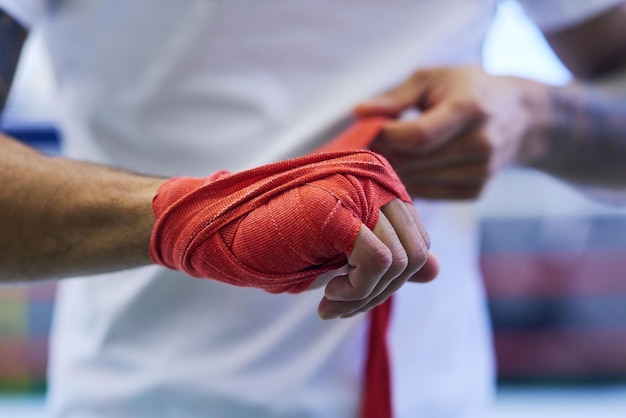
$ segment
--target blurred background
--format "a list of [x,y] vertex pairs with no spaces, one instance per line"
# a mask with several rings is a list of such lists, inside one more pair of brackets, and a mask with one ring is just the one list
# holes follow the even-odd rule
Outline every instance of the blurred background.
[[[530,417],[543,418],[578,417],[609,418],[626,416],[626,209],[592,203],[564,184],[536,172],[516,168],[507,170],[492,182],[480,202],[482,238],[481,264],[488,293],[498,365],[498,399],[491,418]],[[47,340],[54,300],[54,284],[47,283],[28,287],[0,288],[0,416],[43,418],[42,405],[46,386]],[[3,130],[49,153],[57,152],[58,137],[55,130],[54,79],[49,69],[49,61],[39,36],[35,33],[29,40],[2,123]],[[528,21],[515,1],[503,0],[484,48],[485,66],[491,73],[520,75],[556,84],[566,83],[571,76],[552,54],[538,30]]]

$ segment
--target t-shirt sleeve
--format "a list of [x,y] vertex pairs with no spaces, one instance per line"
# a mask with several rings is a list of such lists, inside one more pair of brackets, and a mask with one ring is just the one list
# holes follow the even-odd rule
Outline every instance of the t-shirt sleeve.
[[42,15],[46,7],[47,0],[0,0],[0,8],[10,15],[25,27],[29,28],[33,27],[36,22]]
[[519,2],[531,20],[532,20],[545,32],[555,32],[585,21],[594,17],[620,4],[623,0],[519,0]]

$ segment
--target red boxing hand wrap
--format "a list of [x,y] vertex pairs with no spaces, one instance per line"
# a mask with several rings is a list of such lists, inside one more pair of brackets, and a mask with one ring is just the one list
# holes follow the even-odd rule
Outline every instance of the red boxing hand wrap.
[[[376,225],[380,208],[397,197],[406,202],[412,200],[390,165],[383,157],[368,151],[337,151],[366,148],[381,130],[387,118],[373,117],[360,120],[327,145],[318,149],[320,153],[264,166],[232,175],[222,171],[205,179],[189,178],[175,178],[162,185],[153,200],[154,212],[157,220],[150,240],[150,256],[155,263],[186,272],[193,276],[211,278],[239,286],[252,286],[272,292],[299,292],[307,289],[318,275],[344,265],[354,245],[362,223],[371,229]],[[391,315],[391,297],[371,311],[364,385],[360,409],[361,418],[392,418],[391,371],[386,335]]]
[[263,166],[232,175],[222,171],[206,179],[188,178],[175,178],[162,185],[152,202],[157,221],[151,238],[150,255],[155,262],[174,269],[182,270],[195,277],[211,278],[235,285],[261,288],[271,292],[299,292],[307,289],[320,274],[345,265],[363,222],[371,230],[377,222],[380,208],[397,197],[409,202],[410,198],[392,168],[384,158],[369,151],[347,151],[312,155]]

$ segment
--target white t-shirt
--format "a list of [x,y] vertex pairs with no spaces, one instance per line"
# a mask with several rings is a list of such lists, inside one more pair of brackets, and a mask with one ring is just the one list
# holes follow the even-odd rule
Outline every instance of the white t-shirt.
[[[0,4],[27,25],[37,22],[44,30],[59,86],[66,155],[152,174],[205,176],[218,169],[236,171],[305,153],[341,129],[353,104],[403,79],[418,67],[478,62],[482,40],[495,8],[495,0],[319,0],[315,1],[201,0],[0,0]],[[273,295],[254,289],[235,288],[214,281],[193,279],[156,265],[92,278],[67,280],[60,287],[53,329],[48,407],[51,417],[99,417],[340,418],[357,416],[364,356],[366,317],[322,322],[315,313],[322,289],[295,295]],[[397,295],[391,334],[395,417],[483,417],[493,394],[493,367],[485,304],[477,266],[477,235],[471,204],[418,203],[443,267],[439,279],[427,285],[406,285]],[[600,11],[617,1],[527,1],[525,6],[547,27],[556,28]]]

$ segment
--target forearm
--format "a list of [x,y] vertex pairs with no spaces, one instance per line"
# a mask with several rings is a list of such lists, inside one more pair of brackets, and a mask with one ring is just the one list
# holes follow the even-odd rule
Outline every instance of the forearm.
[[148,245],[154,221],[151,205],[151,200],[163,179],[146,177],[92,164],[45,156],[0,134],[0,232],[0,281],[45,279],[81,275],[122,269],[149,264]]
[[528,100],[532,124],[521,146],[518,161],[525,165],[536,168],[570,182],[583,186],[589,186],[613,189],[621,189],[626,187],[626,81],[612,83],[609,89],[599,83],[574,82],[566,86],[544,86],[533,82],[526,91],[532,98]]

